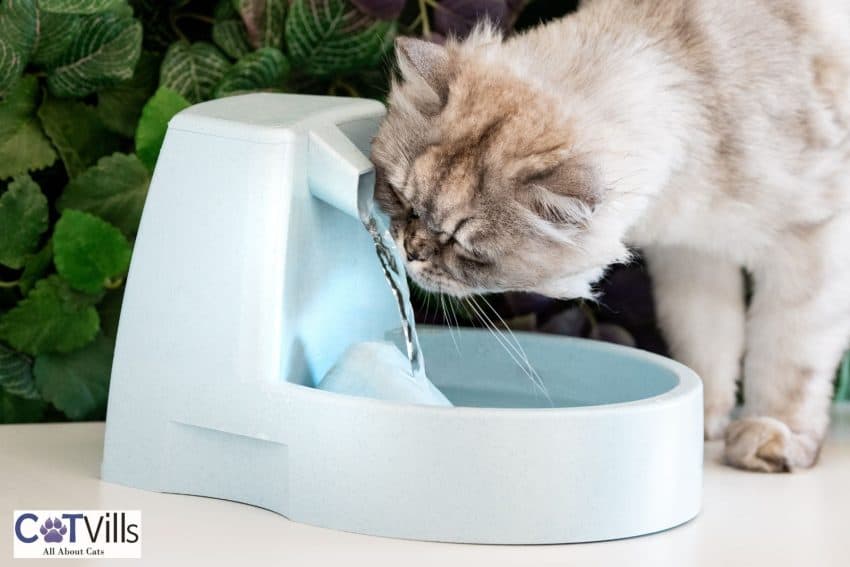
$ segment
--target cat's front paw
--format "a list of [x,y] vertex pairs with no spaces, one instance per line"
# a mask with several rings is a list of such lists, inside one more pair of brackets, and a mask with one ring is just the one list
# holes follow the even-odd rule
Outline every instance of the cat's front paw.
[[817,459],[819,448],[819,441],[807,435],[795,433],[783,422],[770,417],[750,417],[733,421],[726,429],[725,444],[725,457],[727,462],[733,466],[744,469],[765,472],[789,472],[795,469],[811,467]]

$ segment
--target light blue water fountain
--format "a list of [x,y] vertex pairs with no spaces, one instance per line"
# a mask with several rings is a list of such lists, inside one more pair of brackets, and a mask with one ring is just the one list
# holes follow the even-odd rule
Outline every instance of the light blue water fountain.
[[[399,308],[375,254],[375,242],[360,220],[362,205],[370,201],[375,180],[368,147],[385,109],[374,101],[295,95],[253,94],[210,101],[185,110],[171,121],[146,202],[125,292],[112,373],[102,473],[105,480],[151,490],[208,496],[257,505],[304,523],[376,535],[445,541],[491,543],[560,543],[628,537],[669,528],[695,517],[700,507],[702,450],[701,382],[690,370],[672,361],[632,349],[574,339],[518,333],[518,340],[551,396],[547,400],[505,348],[486,331],[460,330],[454,342],[447,329],[420,329],[420,340],[430,379],[454,407],[424,400],[384,388],[406,372],[403,354],[350,353],[354,345],[394,340],[406,350],[411,338],[399,329]],[[371,393],[343,394],[314,387],[335,367],[341,384],[379,384]]]

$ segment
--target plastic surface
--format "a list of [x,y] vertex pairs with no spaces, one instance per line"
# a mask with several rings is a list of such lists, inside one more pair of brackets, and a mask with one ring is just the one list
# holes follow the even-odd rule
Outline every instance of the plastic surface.
[[387,342],[362,342],[351,346],[318,385],[319,389],[336,393],[390,401],[427,405],[452,406],[451,402],[429,381],[414,378],[411,373],[410,362],[394,344]]
[[374,102],[291,95],[248,95],[209,102],[185,110],[172,121],[155,171],[137,239],[122,308],[111,383],[102,472],[103,479],[141,488],[222,498],[260,506],[302,522],[356,532],[417,539],[489,543],[561,543],[627,537],[665,529],[691,519],[699,510],[702,454],[701,386],[693,372],[667,359],[616,346],[553,337],[519,335],[558,407],[549,407],[494,339],[482,331],[461,330],[457,352],[447,330],[422,332],[429,376],[456,406],[482,405],[511,407],[436,407],[385,402],[326,392],[310,387],[356,342],[381,340],[400,323],[369,238],[350,205],[371,189],[361,158],[339,166],[337,178],[308,172],[312,150],[347,162],[352,145],[317,144],[311,134],[335,125],[363,154],[382,115],[382,106]]

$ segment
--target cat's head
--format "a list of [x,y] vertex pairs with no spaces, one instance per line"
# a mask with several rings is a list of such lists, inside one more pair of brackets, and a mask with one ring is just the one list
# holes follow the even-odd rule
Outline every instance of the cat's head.
[[587,296],[607,265],[626,256],[626,248],[596,219],[606,200],[606,188],[599,166],[585,150],[573,119],[561,110],[555,98],[500,60],[501,37],[484,26],[463,43],[450,42],[443,46],[408,38],[397,39],[396,50],[402,79],[393,83],[387,116],[374,142],[372,155],[377,171],[375,199],[391,218],[391,232],[406,260],[409,275],[424,288],[460,296],[493,291],[526,290],[561,297]]

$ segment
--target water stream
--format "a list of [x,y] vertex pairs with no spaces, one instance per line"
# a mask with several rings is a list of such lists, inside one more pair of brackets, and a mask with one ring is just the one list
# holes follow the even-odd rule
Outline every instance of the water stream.
[[402,328],[412,375],[419,379],[426,379],[423,357],[416,330],[414,313],[410,298],[410,293],[403,260],[389,230],[388,224],[382,215],[373,208],[366,216],[364,224],[373,239],[378,258],[387,281],[396,300],[402,324]]

